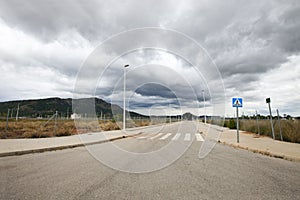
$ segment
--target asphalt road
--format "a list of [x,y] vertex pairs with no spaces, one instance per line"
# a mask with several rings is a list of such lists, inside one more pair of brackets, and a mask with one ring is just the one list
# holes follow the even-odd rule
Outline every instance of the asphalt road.
[[[156,171],[147,173],[129,173],[115,170],[101,163],[95,155],[104,152],[115,160],[121,159],[120,155],[109,153],[108,143],[88,146],[88,150],[84,147],[48,152],[0,158],[0,175],[1,179],[0,194],[0,199],[134,199],[300,199],[300,163],[273,158],[226,146],[217,144],[210,154],[203,159],[198,158],[199,149],[202,143],[201,138],[194,135],[187,121],[181,129],[174,125],[141,130],[142,134],[137,137],[118,140],[113,142],[115,146],[127,152],[140,153],[157,152],[173,141],[181,147],[188,147],[186,152],[178,159],[168,166]],[[168,155],[162,155],[163,159]]]

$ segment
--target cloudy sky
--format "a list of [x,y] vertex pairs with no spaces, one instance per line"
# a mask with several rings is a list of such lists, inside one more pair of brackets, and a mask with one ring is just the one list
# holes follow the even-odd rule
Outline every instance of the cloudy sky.
[[[163,113],[179,114],[188,111],[198,114],[204,114],[202,89],[205,93],[207,114],[213,114],[216,105],[225,105],[224,116],[233,116],[234,110],[231,106],[231,98],[236,96],[245,98],[242,112],[251,116],[257,110],[263,114],[267,114],[266,97],[271,97],[273,110],[278,109],[282,113],[300,116],[300,4],[298,0],[276,1],[217,0],[171,1],[105,1],[63,0],[59,1],[41,0],[0,0],[0,62],[1,74],[0,101],[54,97],[73,97],[74,93],[88,94],[122,105],[123,69],[124,64],[130,64],[127,73],[128,106],[132,110],[146,114]],[[146,27],[156,27],[158,31]],[[78,86],[78,81],[86,87]],[[198,50],[194,43],[199,45]]]

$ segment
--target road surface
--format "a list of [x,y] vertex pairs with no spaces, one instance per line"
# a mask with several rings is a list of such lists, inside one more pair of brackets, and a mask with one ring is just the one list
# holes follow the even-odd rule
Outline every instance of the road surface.
[[[185,128],[179,131],[178,124],[160,127],[159,132],[151,133],[150,129],[140,129],[142,133],[137,137],[121,139],[113,142],[117,147],[130,152],[141,153],[157,151],[172,141],[176,141],[182,144],[191,144],[187,150],[180,158],[170,165],[162,169],[148,173],[128,173],[115,170],[103,164],[94,157],[93,152],[100,152],[105,149],[107,144],[97,144],[89,147],[89,151],[84,147],[49,152],[7,157],[0,158],[0,172],[1,182],[0,199],[104,199],[300,199],[300,163],[269,157],[239,149],[217,144],[210,154],[202,160],[198,158],[199,149],[202,143],[201,138]],[[185,127],[188,127],[190,122],[183,122]]]

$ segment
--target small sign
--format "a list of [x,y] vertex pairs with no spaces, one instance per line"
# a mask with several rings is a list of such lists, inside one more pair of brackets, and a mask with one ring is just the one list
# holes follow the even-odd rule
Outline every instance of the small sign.
[[243,107],[243,99],[241,98],[232,98],[232,107]]

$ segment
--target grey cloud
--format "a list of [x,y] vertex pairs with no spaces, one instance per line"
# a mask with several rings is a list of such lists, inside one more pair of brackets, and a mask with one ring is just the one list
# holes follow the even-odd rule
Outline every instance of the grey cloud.
[[[256,83],[261,79],[263,74],[280,67],[292,55],[298,55],[300,48],[300,6],[298,1],[239,1],[235,0],[223,1],[214,0],[210,1],[160,1],[156,4],[152,1],[94,1],[72,0],[54,1],[46,0],[42,1],[36,0],[20,1],[13,0],[9,1],[0,1],[0,18],[10,27],[36,39],[43,48],[57,42],[67,49],[59,51],[36,51],[26,50],[26,54],[20,54],[0,48],[0,62],[10,63],[18,69],[10,69],[12,73],[27,66],[37,66],[52,70],[73,80],[80,66],[86,57],[89,50],[106,39],[115,34],[129,29],[153,26],[161,26],[179,31],[194,39],[205,48],[219,68],[229,96],[235,91],[257,90]],[[90,70],[84,72],[84,80],[88,88],[96,87],[96,94],[107,100],[114,90],[119,95],[122,91],[122,79],[124,63],[134,66],[160,59],[158,55],[146,50],[138,50],[127,55],[118,55],[128,48],[139,41],[145,41],[140,47],[146,47],[149,41],[169,48],[182,50],[182,59],[189,56],[192,62],[203,64],[202,70],[206,69],[208,60],[200,61],[202,54],[195,54],[195,47],[182,40],[166,35],[160,35],[154,36],[145,32],[143,36],[134,34],[127,38],[121,38],[100,52],[96,52],[95,61],[91,61]],[[133,90],[137,88],[138,83],[155,81],[164,85],[170,85],[176,89],[171,89],[175,94],[186,101],[190,99],[195,99],[199,102],[203,101],[201,89],[207,90],[206,99],[210,100],[213,95],[209,94],[206,83],[213,83],[216,88],[223,84],[216,80],[214,75],[207,72],[203,79],[196,80],[192,71],[187,71],[192,67],[183,60],[180,64],[184,70],[181,75],[187,78],[195,91],[190,91],[190,86],[182,80],[174,80],[175,75],[167,72],[157,73],[160,71],[138,72],[132,79],[129,72],[128,88]],[[91,84],[90,78],[99,72],[99,67],[104,67],[117,56],[122,56],[108,67],[103,76],[103,82],[97,87]],[[173,98],[172,94],[162,88],[156,88],[156,92],[162,99],[156,101],[164,105],[163,99]],[[146,86],[136,91],[144,98],[153,95]],[[63,87],[63,83],[58,82],[56,87]],[[217,96],[222,96],[219,89],[213,92],[219,92]],[[81,48],[83,43],[89,47]],[[136,107],[143,106],[140,102]],[[146,102],[144,106],[151,105]],[[68,88],[63,90],[67,92]],[[120,85],[115,88],[116,84]]]
[[92,0],[88,1],[80,0],[70,0],[56,1],[46,0],[42,1],[36,0],[23,1],[14,0],[10,1],[0,1],[0,17],[13,26],[19,27],[27,32],[31,33],[37,37],[45,41],[55,40],[58,35],[69,29],[76,29],[83,36],[91,41],[101,40],[121,31],[126,30],[129,28],[135,28],[147,26],[157,26],[157,21],[161,21],[169,12],[163,12],[173,8],[176,4],[166,1],[162,1],[158,4],[154,3],[151,1],[126,1],[122,2],[118,1],[100,1]]
[[92,28],[98,25],[101,29],[101,23],[95,24],[92,19],[101,18],[101,12],[97,12],[97,7],[99,11],[103,10],[101,6],[97,5],[96,1],[72,1],[68,0],[60,1],[41,1],[37,0],[21,1],[14,0],[10,1],[1,1],[1,18],[5,20],[8,23],[15,27],[19,27],[27,32],[31,33],[42,40],[48,41],[55,40],[58,35],[64,31],[71,28],[79,29],[88,39]]
[[169,89],[164,86],[163,86],[159,84],[149,83],[144,85],[143,85],[135,90],[135,92],[144,96],[157,96],[167,98],[176,98],[176,95]]

